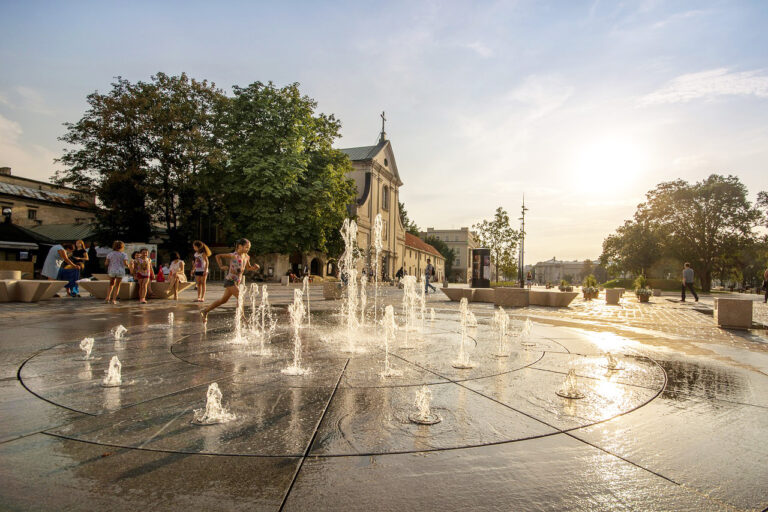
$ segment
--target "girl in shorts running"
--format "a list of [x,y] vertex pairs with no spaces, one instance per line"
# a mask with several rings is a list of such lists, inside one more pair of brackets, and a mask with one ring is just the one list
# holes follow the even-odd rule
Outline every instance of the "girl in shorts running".
[[130,261],[127,255],[123,251],[125,244],[121,241],[117,240],[113,242],[112,251],[107,254],[106,259],[108,274],[110,278],[110,285],[106,298],[105,303],[117,304],[117,300],[121,281],[125,275],[125,269],[130,267]]
[[[260,268],[258,264],[249,265],[250,257],[248,254],[251,246],[250,241],[246,239],[239,239],[235,244],[235,252],[228,254],[216,254],[216,261],[222,271],[226,272],[224,283],[225,291],[221,298],[214,302],[208,307],[201,311],[201,315],[204,323],[207,322],[208,314],[214,309],[225,303],[233,296],[239,299],[239,284],[241,283],[243,274],[246,270],[256,271]],[[223,259],[228,259],[228,266],[223,263]]]
[[199,240],[193,241],[193,247],[195,251],[194,256],[194,276],[197,286],[197,297],[196,302],[204,302],[206,290],[206,283],[208,275],[209,259],[212,253],[205,243]]
[[147,248],[142,248],[134,261],[134,277],[139,285],[139,300],[140,304],[147,304],[146,298],[150,282],[153,276],[153,271],[151,261],[149,257],[149,252]]

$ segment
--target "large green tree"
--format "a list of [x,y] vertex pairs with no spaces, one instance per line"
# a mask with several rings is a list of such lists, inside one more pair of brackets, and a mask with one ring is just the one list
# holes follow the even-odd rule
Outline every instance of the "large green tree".
[[662,183],[647,193],[645,202],[640,204],[632,221],[628,221],[604,242],[601,262],[617,262],[625,269],[640,273],[648,268],[663,255],[671,256],[680,261],[690,262],[700,280],[703,290],[710,291],[713,273],[723,273],[723,265],[736,261],[740,252],[756,241],[753,229],[760,218],[760,213],[747,199],[747,189],[736,176],[714,174],[699,182],[692,183],[682,180],[678,180]]
[[270,83],[255,82],[246,87],[236,87],[226,115],[226,145],[229,155],[229,164],[224,185],[226,190],[226,210],[231,220],[227,227],[232,235],[249,237],[256,252],[302,252],[314,249],[333,253],[338,251],[338,230],[348,213],[347,208],[354,198],[354,185],[347,175],[351,170],[351,163],[345,154],[332,148],[332,143],[339,137],[340,123],[331,115],[315,114],[316,102],[300,93],[298,83],[279,88]]
[[172,244],[182,248],[195,234],[196,220],[216,210],[215,192],[225,159],[221,141],[220,119],[227,97],[212,84],[188,78],[185,73],[174,77],[159,72],[149,80],[133,83],[118,77],[107,94],[93,93],[87,97],[89,108],[78,122],[65,124],[67,131],[60,139],[70,145],[59,160],[66,168],[57,174],[57,181],[75,186],[96,195],[100,209],[96,219],[105,241],[115,237],[136,241],[148,240],[155,225],[163,225]]
[[88,108],[82,118],[74,123],[65,123],[66,131],[60,140],[70,145],[58,160],[66,167],[55,175],[59,183],[70,185],[96,197],[99,209],[96,218],[100,241],[106,242],[119,238],[129,241],[143,241],[148,239],[152,232],[151,213],[148,197],[150,174],[149,165],[152,159],[146,121],[151,106],[150,100],[138,85],[118,77],[107,94],[95,92],[87,96]]
[[486,219],[472,226],[481,245],[490,249],[493,263],[495,267],[497,279],[499,278],[500,265],[510,261],[514,262],[517,245],[520,237],[519,231],[511,227],[508,214],[502,207],[498,207],[492,219]]
[[617,229],[615,234],[610,235],[603,241],[603,251],[600,259],[601,265],[607,269],[611,275],[616,275],[626,272],[635,275],[645,274],[662,256],[663,249],[659,235],[656,230],[656,226],[645,220],[626,220],[624,225]]

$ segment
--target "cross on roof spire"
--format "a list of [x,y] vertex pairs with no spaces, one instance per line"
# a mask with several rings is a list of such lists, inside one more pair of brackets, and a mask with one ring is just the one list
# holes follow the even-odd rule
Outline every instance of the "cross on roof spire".
[[386,120],[385,113],[383,110],[380,116],[382,120],[382,126],[379,143],[380,142],[382,142],[386,140],[385,124]]

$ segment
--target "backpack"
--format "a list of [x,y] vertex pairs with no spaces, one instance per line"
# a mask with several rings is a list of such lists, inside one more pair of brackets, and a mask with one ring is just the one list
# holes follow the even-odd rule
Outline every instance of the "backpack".
[[434,266],[432,266],[431,271],[431,276],[434,277],[435,277],[435,270]]

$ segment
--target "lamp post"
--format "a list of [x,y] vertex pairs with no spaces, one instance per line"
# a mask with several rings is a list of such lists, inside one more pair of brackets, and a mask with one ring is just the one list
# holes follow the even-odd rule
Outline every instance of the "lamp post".
[[521,222],[521,242],[519,258],[519,282],[521,287],[524,287],[524,253],[525,229],[525,214],[528,209],[525,205],[524,198],[524,193],[523,195],[521,212],[521,216],[519,219]]

